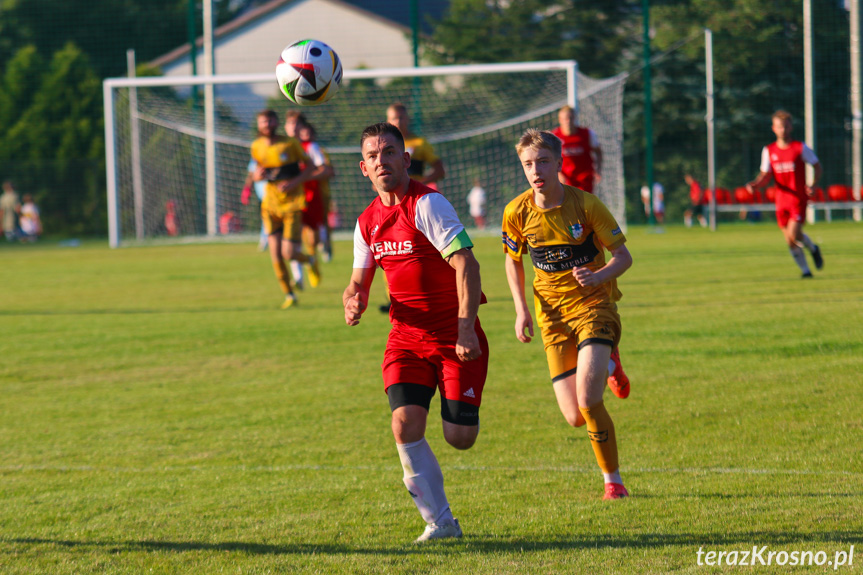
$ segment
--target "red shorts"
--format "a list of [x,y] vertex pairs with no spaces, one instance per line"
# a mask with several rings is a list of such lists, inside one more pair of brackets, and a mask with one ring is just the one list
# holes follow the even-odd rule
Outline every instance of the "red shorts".
[[306,205],[302,213],[302,225],[316,229],[324,224],[324,206],[321,194],[319,190],[311,190],[307,189],[305,195]]
[[777,223],[779,227],[784,229],[787,225],[789,221],[802,222],[804,221],[806,210],[808,203],[808,199],[785,193],[777,193],[776,202],[776,213]]
[[489,348],[487,339],[477,319],[476,330],[482,352],[482,357],[465,363],[457,357],[455,350],[456,337],[445,339],[436,338],[420,332],[407,332],[394,329],[390,332],[382,366],[385,391],[390,385],[402,383],[411,383],[439,389],[446,399],[463,402],[480,407],[482,393],[488,370]]

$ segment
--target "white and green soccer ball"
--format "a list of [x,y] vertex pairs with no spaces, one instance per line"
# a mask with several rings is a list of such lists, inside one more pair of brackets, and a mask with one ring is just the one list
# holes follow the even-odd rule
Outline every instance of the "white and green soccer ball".
[[282,52],[276,68],[276,75],[281,92],[291,101],[302,106],[314,106],[322,104],[332,98],[339,90],[343,74],[341,62],[335,51],[328,45],[318,40],[308,39],[296,42],[286,47]]

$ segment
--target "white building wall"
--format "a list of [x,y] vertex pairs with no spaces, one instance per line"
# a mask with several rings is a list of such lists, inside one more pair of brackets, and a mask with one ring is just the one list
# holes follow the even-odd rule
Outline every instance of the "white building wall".
[[[327,0],[304,0],[287,6],[228,36],[217,39],[215,46],[215,65],[217,74],[262,73],[273,71],[283,48],[298,40],[312,38],[325,42],[335,49],[342,61],[344,69],[396,67],[413,66],[413,57],[410,37],[404,29]],[[165,76],[184,76],[192,73],[189,57],[185,57],[163,68]],[[197,59],[198,70],[203,70],[203,56],[199,53]]]

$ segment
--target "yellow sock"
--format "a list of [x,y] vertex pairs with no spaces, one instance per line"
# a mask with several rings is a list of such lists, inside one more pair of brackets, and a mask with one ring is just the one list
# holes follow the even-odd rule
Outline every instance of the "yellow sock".
[[282,290],[286,295],[293,293],[290,286],[289,274],[284,261],[280,259],[280,260],[272,262],[274,271],[277,279]]
[[605,407],[604,402],[602,401],[591,407],[578,407],[586,421],[587,431],[599,466],[604,473],[612,473],[618,470],[618,454],[614,426],[612,420]]

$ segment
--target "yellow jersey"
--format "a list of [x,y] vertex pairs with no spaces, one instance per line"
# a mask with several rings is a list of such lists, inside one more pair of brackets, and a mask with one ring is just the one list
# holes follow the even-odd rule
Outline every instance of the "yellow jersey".
[[251,150],[252,159],[260,166],[267,169],[266,179],[267,183],[262,208],[273,210],[301,211],[305,205],[305,195],[302,185],[287,193],[279,189],[279,184],[296,176],[301,172],[300,163],[308,164],[310,160],[298,139],[283,136],[277,136],[271,144],[267,137],[259,137],[252,143]]
[[411,163],[408,169],[409,176],[413,179],[417,179],[423,176],[426,166],[437,162],[440,158],[436,155],[432,146],[425,138],[414,135],[405,139],[405,149],[410,155],[411,159]]
[[625,243],[626,239],[615,219],[603,203],[595,196],[575,187],[564,185],[564,198],[560,206],[548,209],[539,208],[534,201],[534,193],[531,188],[513,200],[505,207],[502,225],[503,249],[507,255],[520,262],[524,253],[529,253],[535,269],[534,291],[544,299],[578,307],[613,304],[622,297],[615,279],[597,286],[581,287],[572,275],[572,268],[585,266],[595,272],[606,264],[604,249],[614,249]]

